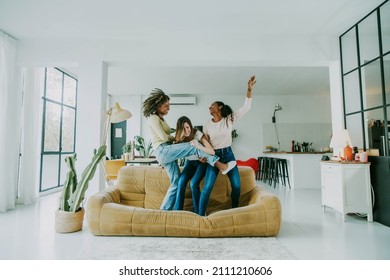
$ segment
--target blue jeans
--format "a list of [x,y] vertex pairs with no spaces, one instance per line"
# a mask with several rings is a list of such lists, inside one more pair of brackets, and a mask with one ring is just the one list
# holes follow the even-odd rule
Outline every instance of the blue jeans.
[[[212,166],[207,165],[207,168],[204,183],[203,189],[200,196],[199,205],[199,210],[198,214],[205,217],[207,207],[209,202],[210,195],[214,186],[215,181],[220,170]],[[240,180],[238,168],[236,165],[233,169],[228,172],[228,176],[231,184],[232,189],[231,194],[231,204],[232,208],[238,207],[240,195]],[[220,149],[216,149],[215,154],[220,158],[220,162],[225,163],[235,160],[235,157],[231,148],[231,147]]]
[[160,207],[161,210],[172,210],[174,206],[176,200],[176,196],[180,174],[180,170],[177,161],[178,159],[187,157],[192,155],[196,155],[202,158],[206,158],[208,164],[212,165],[213,167],[220,157],[210,155],[198,149],[190,144],[191,143],[185,142],[187,143],[172,144],[164,143],[157,147],[155,151],[156,158],[161,165],[165,168],[168,176],[170,180],[171,184],[168,189],[161,206]]
[[200,183],[204,176],[208,165],[197,160],[186,160],[186,162],[180,176],[178,186],[176,201],[173,210],[183,210],[185,194],[187,184],[191,179],[190,186],[192,191],[193,211],[198,214],[199,209],[200,187],[199,188]]

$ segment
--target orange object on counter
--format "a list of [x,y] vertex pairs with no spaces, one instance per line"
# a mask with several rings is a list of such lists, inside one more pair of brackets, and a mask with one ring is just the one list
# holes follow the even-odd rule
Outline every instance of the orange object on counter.
[[353,159],[353,152],[352,148],[348,145],[344,148],[344,156],[345,160],[350,161],[354,160]]

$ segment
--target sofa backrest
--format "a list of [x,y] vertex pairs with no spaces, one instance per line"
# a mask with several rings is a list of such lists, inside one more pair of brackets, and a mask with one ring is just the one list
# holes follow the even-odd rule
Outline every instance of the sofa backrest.
[[[120,190],[121,202],[123,204],[153,209],[159,209],[167,190],[170,185],[170,181],[164,168],[157,166],[125,166],[120,169],[118,175],[117,186]],[[231,190],[230,182],[228,176],[219,173],[212,192],[210,196],[210,200],[207,212],[213,212],[219,210],[231,208],[230,198]],[[246,205],[249,200],[250,194],[256,185],[255,176],[253,169],[245,166],[240,166],[239,169],[241,185],[241,190],[240,205]],[[185,210],[192,211],[191,189],[187,185],[184,208]],[[203,188],[203,179],[199,187]]]

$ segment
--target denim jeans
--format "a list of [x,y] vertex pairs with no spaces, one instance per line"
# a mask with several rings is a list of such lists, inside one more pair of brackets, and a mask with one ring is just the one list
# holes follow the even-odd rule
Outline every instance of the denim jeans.
[[191,180],[190,187],[192,192],[193,210],[196,213],[198,213],[199,209],[200,188],[199,185],[205,174],[208,164],[201,162],[197,160],[187,160],[181,173],[179,180],[176,200],[173,210],[183,210],[185,193],[188,182]]
[[171,183],[160,207],[161,210],[172,210],[174,206],[176,199],[179,180],[180,174],[180,170],[177,161],[178,159],[188,157],[186,156],[196,155],[202,158],[206,158],[208,164],[212,165],[213,167],[220,157],[210,155],[198,149],[194,146],[187,142],[186,143],[172,144],[164,143],[157,147],[155,151],[156,158],[161,165],[165,168]]
[[[213,166],[207,165],[203,189],[200,195],[199,206],[199,210],[198,214],[205,217],[207,207],[209,202],[210,195],[214,186],[215,181],[219,172],[219,170]],[[231,184],[232,189],[231,194],[231,204],[232,208],[238,207],[240,195],[240,180],[238,168],[236,165],[233,169],[228,172],[228,176]],[[225,163],[235,160],[235,157],[231,148],[231,147],[220,149],[216,149],[215,154],[220,158],[220,162]]]

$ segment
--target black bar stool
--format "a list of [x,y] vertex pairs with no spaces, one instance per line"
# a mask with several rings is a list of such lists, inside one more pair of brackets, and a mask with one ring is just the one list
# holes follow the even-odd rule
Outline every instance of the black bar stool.
[[258,169],[256,173],[256,180],[261,180],[261,173],[262,163],[263,157],[258,157]]
[[281,175],[283,181],[283,185],[286,186],[286,178],[288,183],[290,190],[291,188],[291,187],[289,179],[288,164],[287,159],[280,159]]

